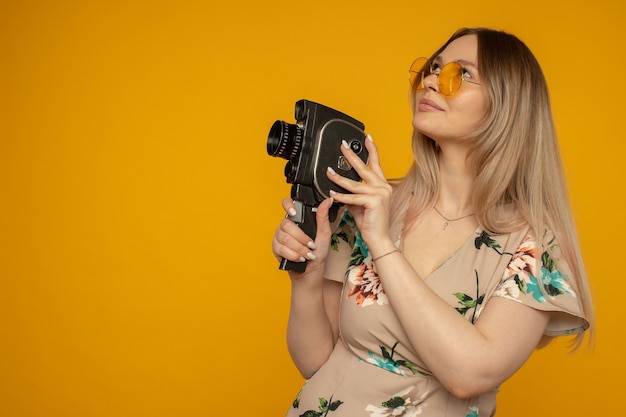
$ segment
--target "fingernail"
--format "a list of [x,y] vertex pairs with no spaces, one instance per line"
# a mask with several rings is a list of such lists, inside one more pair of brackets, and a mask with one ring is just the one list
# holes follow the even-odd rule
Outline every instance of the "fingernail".
[[297,210],[296,212],[295,208],[290,208],[288,211],[289,215],[293,217],[294,216],[297,214]]
[[307,258],[310,260],[314,260],[316,259],[316,255],[312,254],[314,253],[308,252],[307,254]]
[[328,167],[327,170],[331,175],[335,175],[336,173],[334,169],[330,167]]
[[342,146],[347,149],[351,148],[350,147],[346,140],[342,140]]
[[367,140],[368,140],[373,143],[374,141],[371,135],[369,134],[366,135]]
[[309,241],[307,245],[311,250],[317,249],[316,248],[316,246],[314,242],[313,241]]
[[299,260],[300,262],[304,262],[307,260],[303,257],[300,257]]
[[329,190],[329,194],[332,196],[334,196],[338,193],[337,192],[333,190]]

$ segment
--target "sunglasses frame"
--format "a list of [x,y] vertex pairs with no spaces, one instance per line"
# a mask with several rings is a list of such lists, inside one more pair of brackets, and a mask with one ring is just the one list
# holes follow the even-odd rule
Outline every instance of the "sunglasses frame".
[[[452,96],[459,91],[464,81],[474,84],[479,85],[481,84],[477,82],[467,78],[463,75],[463,71],[460,71],[461,75],[461,79],[456,89],[448,93],[443,92],[451,89],[442,88],[445,86],[440,79],[440,75],[446,67],[451,68],[450,66],[457,67],[462,70],[463,66],[459,63],[455,61],[449,62],[441,67],[438,73],[434,72],[432,69],[432,63],[427,57],[419,57],[414,60],[409,69],[409,84],[419,90],[424,89],[424,79],[431,75],[435,75],[437,78],[437,84],[439,88],[439,92],[445,96]],[[419,71],[413,69],[419,61],[423,61]],[[419,82],[415,85],[418,78]],[[427,67],[427,71],[423,69]]]

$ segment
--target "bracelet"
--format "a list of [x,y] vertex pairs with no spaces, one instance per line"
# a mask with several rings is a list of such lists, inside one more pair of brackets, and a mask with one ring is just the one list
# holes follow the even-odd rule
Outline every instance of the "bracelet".
[[372,259],[373,262],[375,262],[386,256],[390,255],[397,252],[399,253],[403,252],[399,249],[397,248],[393,250],[377,257]]

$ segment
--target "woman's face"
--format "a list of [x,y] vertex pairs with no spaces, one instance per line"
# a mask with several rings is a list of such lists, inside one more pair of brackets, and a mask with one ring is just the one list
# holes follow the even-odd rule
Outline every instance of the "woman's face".
[[[474,134],[478,129],[487,109],[487,94],[484,86],[464,81],[458,91],[451,96],[445,96],[439,92],[436,75],[431,74],[424,79],[424,88],[416,91],[416,97],[413,124],[415,129],[436,141],[441,145],[445,141],[456,141],[466,139]],[[476,35],[467,35],[456,39],[448,45],[434,61],[439,68],[450,62],[458,62],[464,67],[464,75],[477,83],[481,82],[477,66],[478,39]]]

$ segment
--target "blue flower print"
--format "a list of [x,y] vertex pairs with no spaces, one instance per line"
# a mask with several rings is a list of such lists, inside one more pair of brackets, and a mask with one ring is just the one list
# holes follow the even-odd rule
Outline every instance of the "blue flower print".
[[476,407],[469,407],[470,411],[465,417],[478,417],[479,415],[479,409]]
[[404,371],[400,368],[400,364],[391,359],[384,358],[380,356],[375,353],[370,351],[369,354],[369,358],[365,361],[381,368],[399,375],[405,375]]

